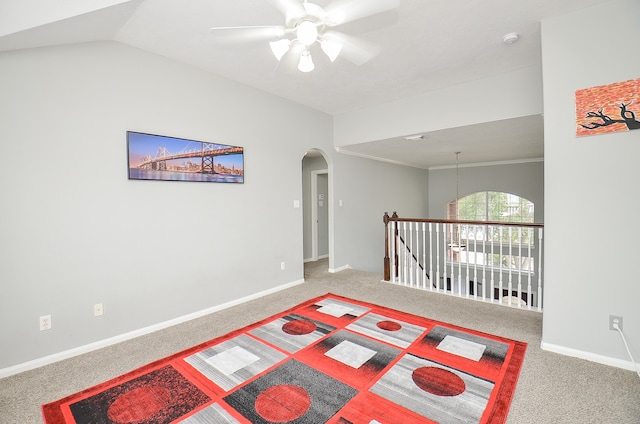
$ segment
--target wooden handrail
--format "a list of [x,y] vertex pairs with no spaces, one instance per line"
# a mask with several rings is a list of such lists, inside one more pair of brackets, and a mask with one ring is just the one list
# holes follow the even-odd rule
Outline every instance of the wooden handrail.
[[[385,245],[384,268],[384,280],[389,282],[391,275],[391,259],[388,255],[389,249],[389,230],[388,228],[389,222],[410,222],[457,224],[474,225],[488,225],[503,226],[522,227],[543,228],[545,224],[539,223],[523,223],[511,222],[489,221],[456,220],[440,219],[418,218],[400,218],[395,210],[391,216],[386,211],[383,216],[383,220],[385,227]],[[396,228],[394,236],[395,247],[394,252],[397,252],[397,239],[398,229]],[[396,268],[394,271],[397,276],[398,269],[397,253],[396,254],[393,262]]]
[[483,221],[461,220],[435,219],[411,218],[401,218],[394,212],[395,216],[389,217],[385,211],[385,217],[387,215],[388,221],[403,222],[414,222],[437,223],[446,223],[476,225],[492,225],[507,226],[524,227],[543,228],[545,224],[539,223],[508,222],[498,221]]

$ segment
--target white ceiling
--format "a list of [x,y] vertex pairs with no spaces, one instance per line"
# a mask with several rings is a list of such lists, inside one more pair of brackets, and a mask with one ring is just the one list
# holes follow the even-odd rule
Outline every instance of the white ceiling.
[[[0,30],[0,51],[100,40],[113,40],[179,61],[313,108],[331,115],[335,115],[402,98],[540,64],[541,60],[540,20],[567,13],[610,0],[400,0],[396,10],[338,26],[337,30],[377,44],[381,49],[377,57],[359,67],[340,57],[332,64],[322,53],[312,54],[317,68],[311,73],[301,73],[293,66],[279,66],[266,41],[231,44],[218,43],[211,34],[210,27],[256,25],[284,25],[284,16],[274,4],[285,0],[102,0],[109,6],[81,13],[72,8],[56,11],[56,18],[14,31]],[[378,140],[341,148],[343,152],[425,168],[455,164],[455,151],[460,151],[459,163],[525,160],[543,157],[543,117],[528,117],[446,130],[425,134],[425,140],[410,142],[402,139]],[[29,0],[10,8],[18,22],[35,13]],[[511,45],[504,45],[501,37],[510,32],[520,33],[520,41]],[[343,0],[313,0],[320,6]]]

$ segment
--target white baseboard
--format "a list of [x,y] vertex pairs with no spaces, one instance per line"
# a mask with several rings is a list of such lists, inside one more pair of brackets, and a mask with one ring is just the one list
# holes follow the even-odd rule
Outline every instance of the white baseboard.
[[304,283],[303,279],[279,286],[234,300],[183,316],[136,330],[92,343],[74,348],[5,368],[0,369],[0,378],[4,378],[16,374],[34,369],[96,350],[157,331],[201,317],[222,310],[298,285]]
[[352,269],[352,268],[348,263],[347,265],[334,269],[328,269],[328,272],[331,273],[337,273],[348,269]]
[[316,258],[318,259],[309,258],[305,258],[303,259],[303,263],[305,263],[316,262],[316,261],[329,258],[329,257],[328,253],[327,255],[321,255]]
[[616,358],[609,357],[589,352],[582,351],[548,343],[542,342],[541,347],[543,350],[561,354],[567,356],[579,358],[606,365],[637,372],[632,362]]

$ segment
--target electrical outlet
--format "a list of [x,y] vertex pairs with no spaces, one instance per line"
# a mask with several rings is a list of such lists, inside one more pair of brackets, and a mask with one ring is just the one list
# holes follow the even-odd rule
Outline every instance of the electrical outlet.
[[283,262],[285,261],[281,262],[281,270],[285,270],[285,262]]
[[46,315],[48,316],[41,316],[40,319],[40,331],[48,330],[51,329],[51,315]]
[[614,327],[614,323],[617,323],[617,326],[621,331],[623,327],[622,325],[623,323],[623,318],[620,316],[610,315],[609,318],[609,329],[614,331],[618,331]]
[[94,304],[94,316],[99,316],[103,315],[104,312],[102,303],[97,303],[99,304]]

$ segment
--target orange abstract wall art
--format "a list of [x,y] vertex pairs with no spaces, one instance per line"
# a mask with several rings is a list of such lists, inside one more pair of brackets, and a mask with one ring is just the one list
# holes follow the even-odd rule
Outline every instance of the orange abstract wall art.
[[637,79],[577,90],[575,94],[576,100],[576,137],[633,130],[640,129],[640,78]]

